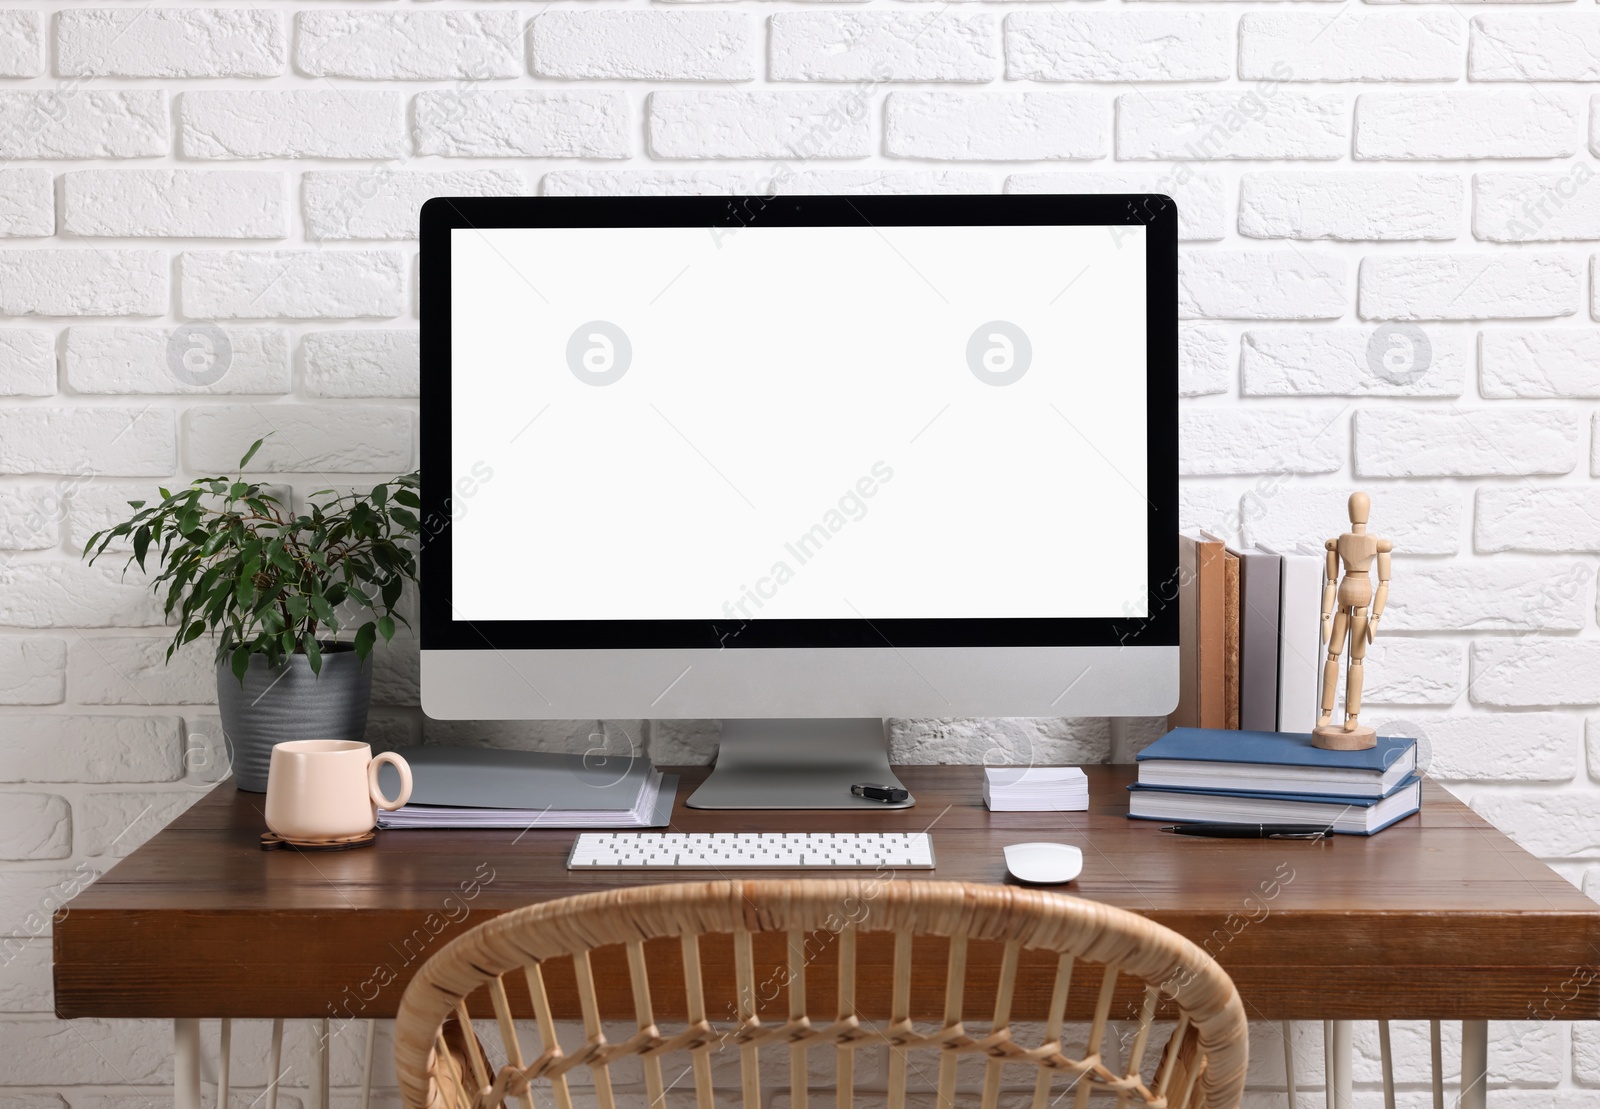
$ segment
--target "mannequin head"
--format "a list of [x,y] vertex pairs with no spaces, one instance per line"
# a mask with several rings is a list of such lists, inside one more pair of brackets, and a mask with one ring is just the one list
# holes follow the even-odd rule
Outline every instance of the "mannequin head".
[[1370,498],[1365,492],[1356,492],[1350,496],[1348,504],[1349,517],[1355,534],[1364,534],[1369,519],[1370,509]]

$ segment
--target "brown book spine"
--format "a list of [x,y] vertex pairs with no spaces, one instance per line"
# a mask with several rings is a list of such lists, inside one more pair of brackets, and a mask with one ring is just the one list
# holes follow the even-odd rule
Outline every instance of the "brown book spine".
[[1234,553],[1224,551],[1224,586],[1223,599],[1224,611],[1222,645],[1224,728],[1239,730],[1241,717],[1241,591],[1242,579],[1240,558]]
[[1198,615],[1197,592],[1198,558],[1197,541],[1189,535],[1179,535],[1178,547],[1179,687],[1178,704],[1168,717],[1169,728],[1199,727],[1198,674]]
[[1202,540],[1198,543],[1197,574],[1197,642],[1199,653],[1198,689],[1199,727],[1221,729],[1226,727],[1224,676],[1225,597],[1226,591],[1225,546],[1221,541]]
[[1224,679],[1224,639],[1226,579],[1224,543],[1189,535],[1180,535],[1179,621],[1180,625],[1180,694],[1178,707],[1169,717],[1170,727],[1225,728],[1226,722]]

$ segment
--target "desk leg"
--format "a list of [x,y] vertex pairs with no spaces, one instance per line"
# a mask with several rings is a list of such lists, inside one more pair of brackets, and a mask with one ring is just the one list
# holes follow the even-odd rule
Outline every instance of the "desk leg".
[[1467,1020],[1462,1022],[1462,1055],[1460,1109],[1485,1109],[1486,1103],[1487,1041],[1487,1020]]
[[360,1101],[360,1109],[370,1109],[377,1020],[369,1019],[366,1023],[366,1039],[364,1051],[363,1072]]
[[179,1018],[174,1020],[175,1094],[174,1109],[201,1109],[200,1038],[200,1022],[193,1018]]
[[324,1018],[317,1023],[314,1042],[312,1074],[311,1109],[329,1109],[329,1022]]
[[283,1077],[282,1064],[282,1052],[284,1027],[282,1018],[273,1020],[269,1058],[269,1066],[270,1080],[267,1092],[266,1109],[277,1109],[279,1085]]
[[1353,1109],[1353,1023],[1347,1020],[1325,1021],[1325,1067],[1326,1101],[1328,1109]]
[[1390,1021],[1381,1019],[1378,1024],[1383,1093],[1385,1109],[1396,1109],[1396,1098],[1395,1094]]
[[1439,1020],[1431,1020],[1430,1025],[1430,1051],[1432,1078],[1433,1109],[1446,1109],[1443,1082],[1443,1066],[1441,1024]]
[[229,1100],[231,1069],[231,1019],[223,1018],[220,1022],[219,1038],[220,1042],[219,1047],[217,1109],[226,1109]]
[[1287,1109],[1298,1109],[1296,1080],[1294,1062],[1293,1023],[1286,1021],[1281,1023],[1281,1032],[1284,1043],[1284,1062],[1285,1068]]

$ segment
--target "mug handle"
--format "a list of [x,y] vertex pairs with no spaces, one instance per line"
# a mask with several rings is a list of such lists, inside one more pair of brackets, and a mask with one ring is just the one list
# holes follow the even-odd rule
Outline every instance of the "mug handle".
[[[398,809],[407,803],[412,793],[412,776],[410,767],[403,757],[393,752],[383,752],[374,757],[368,764],[368,778],[369,790],[372,801],[380,810],[391,811]],[[383,796],[378,783],[378,770],[383,763],[394,765],[400,776],[400,787],[398,795],[393,801]]]

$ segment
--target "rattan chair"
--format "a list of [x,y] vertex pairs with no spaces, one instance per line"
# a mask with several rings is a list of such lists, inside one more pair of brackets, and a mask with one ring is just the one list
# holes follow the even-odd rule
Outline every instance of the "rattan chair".
[[[395,1027],[396,1074],[408,1109],[491,1109],[515,1098],[525,1107],[544,1106],[573,1109],[567,1076],[577,1067],[590,1068],[597,1109],[617,1106],[610,1066],[638,1056],[649,1109],[658,1109],[691,1073],[697,1109],[711,1109],[728,1095],[713,1089],[713,1057],[738,1058],[744,1109],[760,1108],[759,1049],[788,1052],[791,1109],[807,1109],[807,1049],[835,1049],[837,1109],[856,1103],[855,1051],[889,1045],[887,1084],[872,1099],[893,1109],[906,1105],[908,1056],[936,1055],[938,1109],[979,1100],[956,1090],[958,1056],[983,1055],[981,1107],[995,1109],[1008,1071],[1032,1086],[1032,1109],[1045,1109],[1075,1082],[1074,1109],[1103,1092],[1120,1108],[1236,1109],[1244,1081],[1247,1052],[1245,1012],[1230,978],[1205,952],[1176,933],[1127,911],[1033,888],[879,879],[724,881],[636,887],[540,903],[496,917],[455,939],[421,966],[403,996]],[[597,962],[631,983],[635,1032],[619,1043],[606,1040],[595,987]],[[1062,1042],[1075,962],[1095,964],[1086,987],[1094,1016],[1080,1052]],[[503,1053],[498,1069],[470,1028],[468,998],[484,988],[472,1011],[495,1014]],[[577,995],[585,1042],[559,1044],[552,1005]],[[1030,1046],[1013,1039],[1014,1000],[1030,999],[1044,1025]],[[1157,1010],[1177,1023],[1148,1080],[1141,1076]],[[531,1006],[543,1046],[529,1058],[518,1041],[513,1006]],[[1102,1054],[1109,1022],[1126,1017],[1132,1034],[1120,1066]],[[976,1038],[962,1027],[966,994],[993,1020]],[[651,989],[677,1009],[667,1029],[658,1027]],[[814,1022],[808,1014],[808,968],[815,1008],[835,1015]],[[937,964],[913,975],[913,948]],[[917,1027],[913,1015],[939,1013],[943,1021]],[[1119,975],[1132,979],[1133,994],[1119,988]],[[665,1071],[662,1058],[674,1051],[682,1055]],[[726,1005],[727,1021],[712,1019]]]

